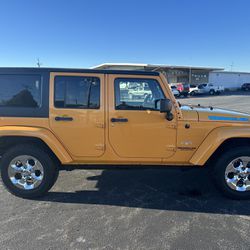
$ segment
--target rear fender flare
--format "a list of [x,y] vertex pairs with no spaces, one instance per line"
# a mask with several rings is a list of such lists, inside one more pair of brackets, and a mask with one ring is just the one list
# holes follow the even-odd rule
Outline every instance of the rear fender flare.
[[4,127],[0,127],[0,137],[9,136],[31,137],[38,138],[42,140],[54,153],[60,161],[63,164],[67,164],[72,162],[73,161],[70,155],[62,144],[53,133],[48,130],[48,129],[36,127],[16,126],[2,126]]

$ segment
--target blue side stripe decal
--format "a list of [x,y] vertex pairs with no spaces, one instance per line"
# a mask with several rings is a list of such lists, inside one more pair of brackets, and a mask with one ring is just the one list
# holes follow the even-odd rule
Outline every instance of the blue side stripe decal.
[[249,120],[249,118],[245,118],[241,117],[243,118],[232,117],[216,116],[209,116],[207,117],[211,120],[224,121],[235,121],[248,122]]

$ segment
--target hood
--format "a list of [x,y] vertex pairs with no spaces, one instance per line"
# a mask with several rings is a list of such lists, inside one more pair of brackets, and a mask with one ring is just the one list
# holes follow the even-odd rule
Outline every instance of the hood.
[[189,105],[191,106],[184,106],[180,108],[185,112],[192,112],[196,111],[198,116],[198,120],[201,121],[221,122],[226,122],[233,123],[231,122],[241,123],[245,123],[250,122],[250,114],[233,111],[224,109],[215,108],[211,107],[195,106]]

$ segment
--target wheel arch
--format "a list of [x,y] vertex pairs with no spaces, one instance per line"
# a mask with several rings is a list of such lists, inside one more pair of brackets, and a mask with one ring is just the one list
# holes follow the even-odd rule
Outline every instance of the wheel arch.
[[221,127],[215,129],[209,134],[196,151],[190,159],[190,163],[194,165],[198,165],[202,166],[216,159],[220,154],[233,147],[244,146],[250,146],[250,128],[234,127]]
[[43,128],[23,127],[15,127],[9,126],[11,127],[4,127],[0,128],[0,156],[9,149],[9,148],[18,144],[33,144],[41,147],[49,153],[55,159],[62,164],[66,164],[72,162],[72,158],[64,147],[58,139],[48,130]]
[[239,147],[249,147],[250,149],[250,138],[230,138],[226,140],[215,150],[215,151],[206,162],[206,163],[204,164],[209,165],[217,160],[220,155],[229,150],[232,149],[232,144],[234,148]]

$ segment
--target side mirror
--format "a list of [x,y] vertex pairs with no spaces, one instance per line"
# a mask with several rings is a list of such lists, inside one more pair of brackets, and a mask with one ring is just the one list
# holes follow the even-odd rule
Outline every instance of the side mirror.
[[166,99],[161,99],[160,102],[160,112],[162,113],[166,113],[166,119],[169,121],[173,120],[174,118],[173,114],[171,113],[173,106],[172,102],[170,101],[172,100]]
[[162,113],[166,113],[171,112],[173,104],[172,106],[172,104],[171,100],[167,99],[161,99],[160,102],[160,112]]

